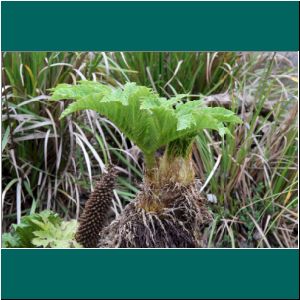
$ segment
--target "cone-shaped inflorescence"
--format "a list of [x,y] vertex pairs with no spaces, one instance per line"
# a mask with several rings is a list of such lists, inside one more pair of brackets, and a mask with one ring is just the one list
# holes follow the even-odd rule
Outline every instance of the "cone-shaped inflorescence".
[[116,176],[117,173],[115,168],[109,166],[108,173],[102,175],[101,179],[96,183],[95,190],[91,194],[88,200],[85,205],[85,208],[80,219],[80,224],[75,236],[77,242],[81,244],[84,248],[93,248],[97,246],[98,241],[99,237],[99,233],[104,226],[106,222],[109,209],[112,203],[113,194],[113,190],[115,186]]

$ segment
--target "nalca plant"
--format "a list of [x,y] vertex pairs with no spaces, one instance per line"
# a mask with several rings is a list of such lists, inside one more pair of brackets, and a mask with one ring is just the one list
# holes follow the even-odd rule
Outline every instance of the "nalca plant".
[[[110,224],[100,230],[99,235],[98,247],[140,247],[201,247],[205,246],[202,233],[205,226],[211,222],[212,217],[195,181],[195,175],[192,162],[192,145],[199,132],[205,129],[217,130],[221,136],[231,133],[225,124],[230,123],[240,123],[241,121],[232,111],[219,107],[211,108],[205,106],[202,100],[187,101],[187,95],[178,95],[167,100],[146,87],[128,83],[122,88],[115,88],[95,82],[83,81],[76,85],[61,84],[52,90],[52,100],[58,100],[69,99],[74,100],[65,110],[62,114],[62,118],[74,112],[87,109],[96,111],[110,120],[143,152],[145,164],[143,185],[135,200],[128,204],[120,216]],[[94,209],[96,215],[100,213]]]

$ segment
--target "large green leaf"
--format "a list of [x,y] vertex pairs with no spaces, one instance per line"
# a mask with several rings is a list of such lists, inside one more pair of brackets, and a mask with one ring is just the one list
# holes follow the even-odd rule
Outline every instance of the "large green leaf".
[[148,88],[142,86],[138,86],[134,83],[127,83],[123,89],[110,87],[96,82],[82,81],[77,85],[72,85],[62,84],[53,89],[52,100],[72,99],[76,101],[71,103],[63,113],[62,117],[80,110],[91,109],[107,117],[130,139],[146,154],[154,153],[158,148],[178,139],[197,135],[200,130],[206,129],[211,129],[218,130],[220,134],[226,133],[223,122],[239,123],[240,119],[232,112],[223,108],[209,108],[204,106],[202,101],[198,100],[183,102],[182,99],[187,95],[179,95],[168,100],[159,96]]

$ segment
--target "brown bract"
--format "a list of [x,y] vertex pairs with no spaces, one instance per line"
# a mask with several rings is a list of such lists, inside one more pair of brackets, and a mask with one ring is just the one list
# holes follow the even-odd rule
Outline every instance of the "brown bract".
[[111,205],[113,196],[113,190],[115,185],[116,173],[114,168],[110,167],[107,174],[104,174],[101,179],[97,183],[95,189],[91,194],[87,202],[86,202],[84,211],[80,219],[80,224],[78,230],[75,235],[76,241],[86,248],[92,248],[96,247],[99,239],[99,233],[104,226],[107,220],[107,215]]

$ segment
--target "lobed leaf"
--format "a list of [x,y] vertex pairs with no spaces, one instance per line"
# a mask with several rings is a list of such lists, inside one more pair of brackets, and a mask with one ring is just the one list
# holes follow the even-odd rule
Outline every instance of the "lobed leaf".
[[3,247],[8,248],[31,248],[35,247],[50,248],[60,248],[81,247],[75,240],[75,234],[77,227],[77,220],[72,220],[67,222],[62,220],[56,213],[48,210],[33,214],[21,218],[21,224],[13,224],[13,231],[10,233],[4,233],[2,236]]
[[53,89],[52,100],[72,99],[76,101],[71,103],[63,113],[61,117],[81,110],[90,109],[98,112],[108,118],[130,139],[146,154],[151,154],[161,147],[166,145],[175,140],[189,136],[196,136],[200,130],[207,129],[218,130],[221,135],[225,134],[229,132],[224,126],[224,122],[229,123],[240,123],[241,121],[232,111],[222,108],[211,108],[203,106],[203,101],[198,100],[183,102],[186,95],[178,95],[168,100],[160,97],[150,89],[143,86],[138,86],[134,83],[127,83],[123,89],[109,87],[99,83],[87,81],[82,81],[77,85],[72,85],[62,84]]

